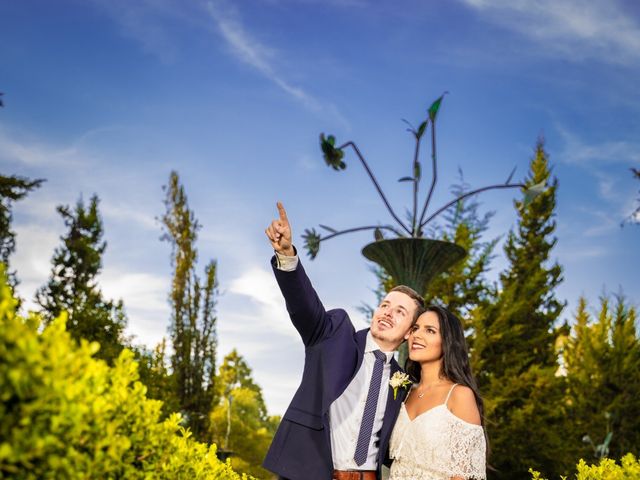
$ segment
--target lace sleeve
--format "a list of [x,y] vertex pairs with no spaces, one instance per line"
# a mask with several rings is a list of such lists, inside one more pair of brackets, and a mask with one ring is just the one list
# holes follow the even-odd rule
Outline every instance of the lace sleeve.
[[451,425],[451,437],[450,437],[448,470],[447,474],[451,476],[458,476],[465,479],[486,480],[486,443],[483,429],[479,426],[466,423],[462,421],[454,421]]

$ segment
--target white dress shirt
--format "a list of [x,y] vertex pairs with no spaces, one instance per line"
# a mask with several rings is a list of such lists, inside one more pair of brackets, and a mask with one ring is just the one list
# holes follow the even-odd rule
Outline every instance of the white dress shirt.
[[[334,469],[341,470],[377,470],[378,442],[379,434],[382,427],[388,392],[388,384],[390,377],[390,361],[393,356],[393,352],[384,352],[387,358],[384,365],[376,412],[368,452],[367,460],[360,467],[355,463],[354,456],[359,433],[375,360],[374,350],[381,350],[369,332],[366,338],[365,352],[362,364],[355,376],[345,390],[330,406],[330,425],[332,457]],[[296,269],[299,261],[297,256],[285,256],[276,252],[277,268],[283,271],[292,271]]]

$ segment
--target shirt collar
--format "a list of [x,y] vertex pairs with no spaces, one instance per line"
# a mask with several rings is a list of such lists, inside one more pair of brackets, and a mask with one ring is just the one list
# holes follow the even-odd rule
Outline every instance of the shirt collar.
[[[375,350],[382,350],[375,341],[372,336],[371,332],[369,330],[366,337],[365,349],[365,353],[369,353]],[[393,358],[394,352],[383,352],[386,356],[386,363],[389,363],[392,358]]]

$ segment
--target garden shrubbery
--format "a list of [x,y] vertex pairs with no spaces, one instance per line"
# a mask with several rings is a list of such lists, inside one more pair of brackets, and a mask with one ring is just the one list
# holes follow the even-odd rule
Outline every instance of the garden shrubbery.
[[[588,465],[584,460],[580,460],[577,466],[577,472],[575,476],[575,480],[636,480],[640,479],[640,461],[632,454],[627,454],[621,460],[619,464],[614,460],[606,458],[601,460],[599,464]],[[538,472],[530,470],[533,480],[547,480]],[[561,477],[564,479],[571,477]]]
[[100,346],[84,341],[77,345],[65,330],[64,314],[42,330],[39,316],[31,314],[25,319],[16,314],[16,303],[6,282],[4,272],[0,270],[0,478],[31,479],[61,478],[68,479],[238,479],[244,478],[216,458],[215,447],[196,442],[180,424],[181,416],[177,413],[161,421],[161,402],[146,398],[146,387],[138,381],[137,365],[130,350],[123,350],[112,368],[93,356]]

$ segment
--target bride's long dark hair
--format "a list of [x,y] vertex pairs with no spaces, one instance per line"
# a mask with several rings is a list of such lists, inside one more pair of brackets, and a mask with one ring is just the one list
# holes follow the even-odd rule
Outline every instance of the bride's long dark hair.
[[[484,414],[484,404],[479,392],[478,387],[470,366],[468,350],[461,321],[452,313],[445,308],[435,305],[429,305],[424,312],[434,312],[438,317],[442,343],[443,359],[440,376],[458,384],[466,386],[473,391],[481,419],[481,423],[486,432]],[[414,382],[419,382],[421,377],[421,365],[417,362],[407,359],[405,369]]]

